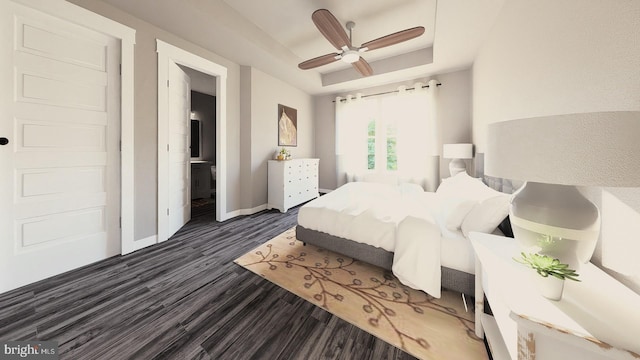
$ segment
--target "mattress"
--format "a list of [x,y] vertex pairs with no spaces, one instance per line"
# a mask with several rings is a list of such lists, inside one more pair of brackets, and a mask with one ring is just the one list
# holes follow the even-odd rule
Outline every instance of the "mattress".
[[438,225],[441,230],[441,262],[442,266],[472,274],[475,272],[475,259],[471,244],[461,231],[452,231],[441,225],[439,217],[441,202],[436,193],[426,192],[414,188],[375,183],[354,182],[346,184],[332,192],[302,206],[298,214],[298,224],[306,229],[318,231],[331,235],[380,248],[390,252],[394,252],[398,224],[409,215]]
[[398,223],[404,219],[409,212],[425,211],[418,209],[418,198],[424,194],[429,194],[421,191],[408,190],[402,187],[378,183],[352,182],[344,185],[332,192],[308,203],[301,207],[298,214],[298,224],[308,229],[319,231],[335,236],[374,246],[392,252],[395,247],[396,230]]

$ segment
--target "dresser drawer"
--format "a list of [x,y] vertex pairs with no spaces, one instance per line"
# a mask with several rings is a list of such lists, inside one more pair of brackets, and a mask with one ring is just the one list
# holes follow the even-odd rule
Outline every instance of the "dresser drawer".
[[286,212],[290,208],[319,196],[318,191],[318,179],[319,159],[296,159],[285,161],[268,161],[269,182],[268,187],[269,188],[267,209],[276,208],[282,212]]

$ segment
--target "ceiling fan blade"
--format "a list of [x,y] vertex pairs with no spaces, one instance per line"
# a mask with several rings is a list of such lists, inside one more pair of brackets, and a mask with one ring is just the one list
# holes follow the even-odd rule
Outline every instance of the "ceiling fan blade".
[[404,30],[385,36],[376,39],[362,44],[361,48],[367,48],[367,50],[373,50],[385,47],[409,40],[417,37],[422,35],[425,31],[424,27],[420,26]]
[[305,70],[317,67],[331,63],[336,61],[340,58],[338,53],[331,53],[314,58],[303,62],[298,65],[299,68]]
[[355,69],[363,76],[370,76],[374,73],[370,65],[361,56],[360,59],[352,64]]
[[322,34],[336,49],[340,50],[344,47],[350,47],[350,40],[345,30],[332,13],[325,9],[318,9],[312,15],[312,20]]

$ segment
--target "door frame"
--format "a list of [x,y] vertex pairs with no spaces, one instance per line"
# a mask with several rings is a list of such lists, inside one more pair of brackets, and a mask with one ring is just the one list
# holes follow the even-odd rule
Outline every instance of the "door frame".
[[168,178],[162,175],[168,171],[168,157],[167,152],[169,115],[166,105],[169,99],[169,94],[167,83],[169,76],[169,65],[170,61],[215,77],[216,81],[216,221],[225,221],[228,217],[226,210],[226,116],[227,82],[227,68],[156,38],[158,58],[158,195],[158,232],[157,243],[168,240],[168,217],[166,212],[168,208]]
[[121,98],[120,113],[120,136],[121,148],[120,171],[120,213],[121,223],[120,227],[121,253],[125,254],[134,250],[134,156],[134,50],[136,31],[128,26],[124,25],[64,0],[10,0],[13,2],[42,12],[89,29],[102,33],[120,40],[121,54],[121,70],[120,93]]

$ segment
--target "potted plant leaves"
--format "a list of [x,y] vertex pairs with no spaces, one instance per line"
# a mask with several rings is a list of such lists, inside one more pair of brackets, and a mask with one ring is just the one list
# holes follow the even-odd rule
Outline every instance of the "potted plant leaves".
[[277,160],[288,160],[291,158],[291,154],[289,152],[286,148],[282,147],[280,151],[278,153],[276,157]]
[[528,266],[536,271],[539,276],[535,277],[536,284],[541,294],[546,298],[557,301],[561,299],[563,291],[565,279],[576,281],[581,281],[577,278],[579,275],[574,269],[570,269],[568,264],[561,263],[560,260],[545,255],[533,253],[526,254],[522,251],[520,259],[513,258],[515,261]]

